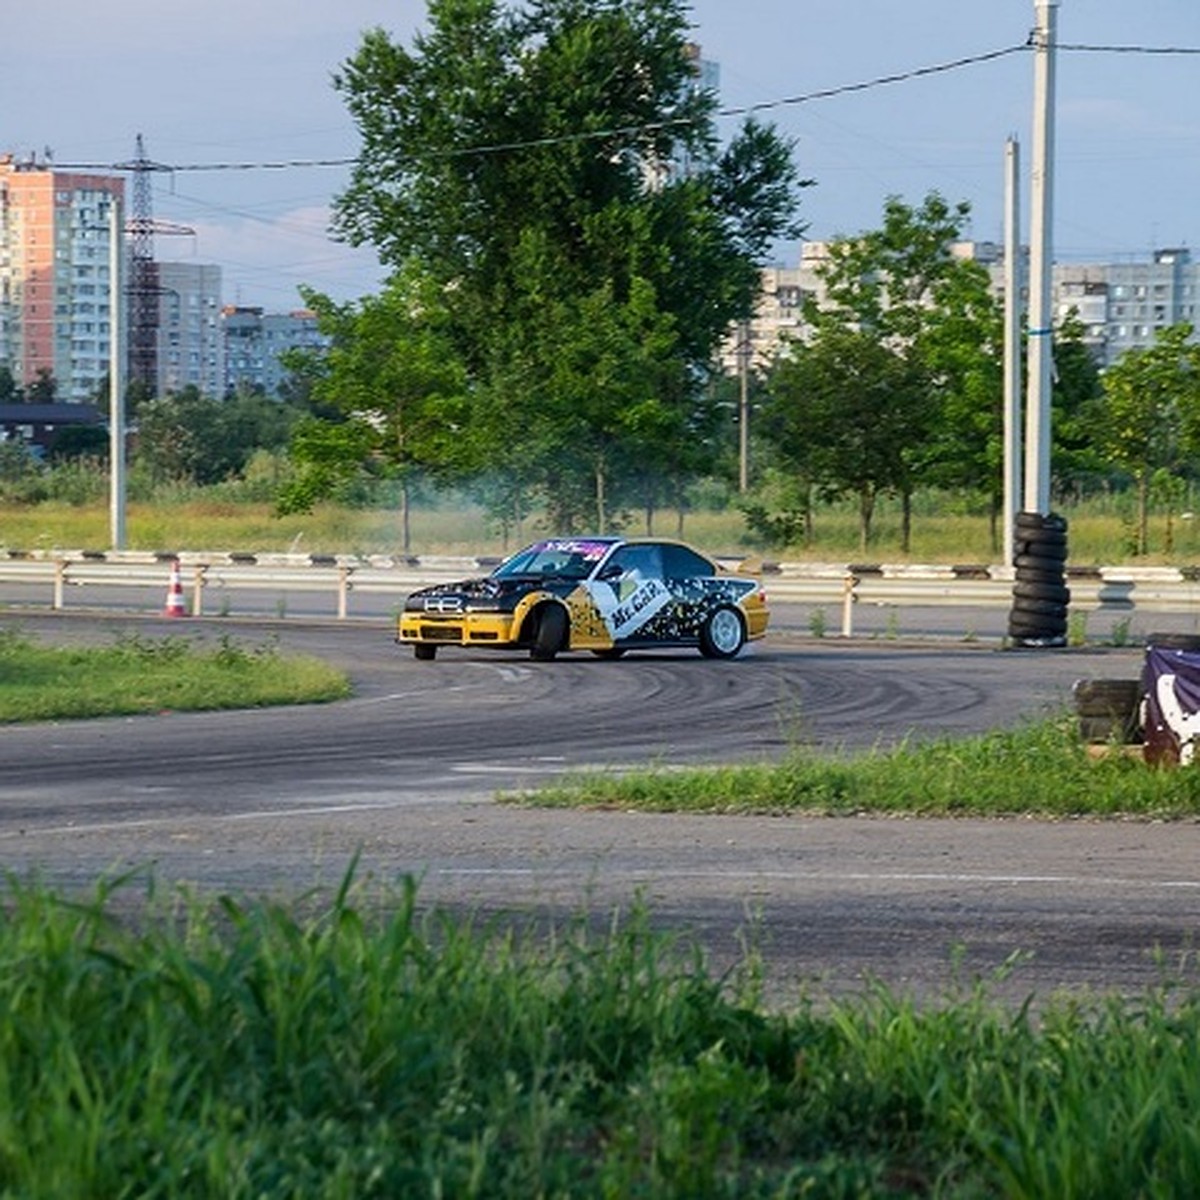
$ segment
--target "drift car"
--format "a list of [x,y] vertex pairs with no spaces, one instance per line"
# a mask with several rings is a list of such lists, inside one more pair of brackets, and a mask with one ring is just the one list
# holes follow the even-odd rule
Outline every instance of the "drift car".
[[443,646],[527,649],[534,660],[551,660],[561,651],[586,649],[601,657],[616,658],[631,649],[694,647],[709,658],[733,659],[748,641],[763,637],[769,617],[761,582],[752,577],[727,574],[711,560],[685,545],[673,541],[608,537],[562,537],[536,542],[508,558],[485,577],[427,587],[409,595],[398,621],[396,642],[411,646],[417,659],[432,660]]

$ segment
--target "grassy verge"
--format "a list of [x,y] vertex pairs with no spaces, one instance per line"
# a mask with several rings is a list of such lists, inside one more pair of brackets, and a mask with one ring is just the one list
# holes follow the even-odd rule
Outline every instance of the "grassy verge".
[[1134,1001],[1050,1002],[1034,1016],[993,1004],[979,985],[919,1007],[881,988],[849,1000],[768,1013],[756,1003],[753,962],[732,981],[713,979],[696,948],[653,932],[643,911],[598,932],[584,920],[524,934],[419,911],[412,883],[365,907],[347,883],[333,902],[303,918],[279,904],[154,897],[133,928],[115,919],[108,889],[82,905],[10,880],[0,938],[0,1189],[5,1195],[227,1197],[528,1197],[1071,1196],[1189,1195],[1200,1172],[1200,1006],[1193,995],[1167,984]]
[[[185,489],[148,501],[130,502],[127,512],[127,543],[130,549],[158,551],[284,551],[359,554],[396,554],[403,548],[399,516],[393,507],[355,509],[321,503],[310,513],[278,517],[268,503],[219,498],[219,489]],[[901,514],[894,500],[880,498],[872,545],[865,553],[859,546],[857,516],[853,506],[842,502],[821,507],[816,516],[812,544],[770,548],[765,554],[771,559],[843,562],[886,561],[989,563],[1002,559],[985,516],[955,511],[953,498],[934,494],[924,497],[913,525],[910,553],[901,553]],[[412,554],[501,554],[550,531],[542,514],[536,514],[505,540],[480,508],[449,498],[441,503],[416,505],[411,516]],[[110,514],[105,504],[73,505],[57,500],[29,506],[0,505],[3,528],[0,550],[102,549],[110,544]],[[1128,515],[1109,502],[1094,501],[1064,510],[1070,521],[1070,560],[1074,565],[1130,562]],[[760,551],[737,508],[719,510],[697,509],[684,514],[683,538],[716,554]],[[1200,555],[1200,521],[1176,522],[1169,541],[1159,523],[1155,523],[1149,555],[1134,562],[1190,564]],[[672,509],[655,513],[651,531],[661,536],[676,536],[680,516]],[[647,533],[644,515],[631,511],[625,529],[633,535]]]
[[209,648],[182,637],[147,639],[131,634],[106,647],[50,647],[37,644],[17,633],[0,632],[0,723],[132,714],[170,710],[201,710],[329,701],[349,695],[349,683],[341,673],[316,659],[279,654],[273,644],[246,649],[226,636]]
[[1168,819],[1200,814],[1200,778],[1194,770],[1149,769],[1141,760],[1115,753],[1099,761],[1090,757],[1074,732],[1074,723],[1065,719],[963,739],[949,739],[854,755],[832,755],[796,750],[780,763],[725,766],[680,771],[661,769],[619,774],[590,773],[577,776],[558,786],[502,797],[506,802],[548,807],[600,807],[669,812],[848,815],[856,813],[912,814],[926,816],[988,816],[1026,814],[1048,817],[1132,815]]

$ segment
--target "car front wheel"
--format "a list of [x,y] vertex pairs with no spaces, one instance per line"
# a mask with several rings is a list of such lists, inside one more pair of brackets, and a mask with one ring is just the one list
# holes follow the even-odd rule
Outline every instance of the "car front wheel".
[[437,651],[436,645],[422,644],[416,644],[413,648],[415,659],[423,661],[431,661],[435,659]]
[[556,604],[549,604],[541,611],[530,652],[531,658],[538,661],[552,661],[558,652],[566,647],[569,623],[566,611]]
[[721,606],[714,610],[705,620],[700,631],[700,648],[703,655],[710,658],[731,659],[738,656],[746,641],[745,627],[741,616],[733,607]]

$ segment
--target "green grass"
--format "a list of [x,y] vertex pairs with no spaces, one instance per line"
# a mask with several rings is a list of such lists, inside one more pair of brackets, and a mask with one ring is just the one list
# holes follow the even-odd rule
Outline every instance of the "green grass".
[[[323,503],[311,513],[277,518],[268,503],[225,499],[219,489],[188,489],[166,495],[154,502],[131,502],[127,508],[127,544],[130,549],[154,551],[285,551],[358,554],[399,554],[403,549],[399,514],[389,509],[351,509]],[[1002,558],[992,545],[988,520],[951,495],[919,495],[909,554],[900,552],[900,515],[897,503],[886,497],[879,501],[873,542],[866,554],[859,549],[857,519],[852,504],[825,504],[817,511],[813,544],[770,548],[765,555],[775,560],[993,563]],[[110,543],[110,518],[106,505],[49,501],[32,506],[0,505],[1,551],[105,549]],[[436,504],[419,504],[413,509],[411,554],[500,554],[551,530],[537,515],[505,540],[478,507],[448,497]],[[1095,500],[1063,509],[1070,522],[1070,561],[1081,566],[1129,562],[1131,529],[1128,497]],[[759,552],[739,511],[699,509],[685,514],[683,538],[715,553]],[[1200,520],[1175,520],[1168,549],[1164,517],[1152,521],[1150,553],[1140,563],[1190,563],[1200,556]],[[663,537],[678,534],[678,513],[664,509],[654,515],[652,532]],[[647,533],[644,515],[631,511],[626,529],[631,534]]]
[[1200,1004],[1178,979],[1133,999],[1057,1000],[1015,1010],[989,1001],[986,984],[966,984],[921,1007],[881,987],[818,1005],[802,995],[788,1011],[761,1007],[752,956],[727,979],[714,978],[694,945],[656,932],[639,907],[599,931],[585,918],[534,929],[421,911],[414,883],[368,897],[348,877],[334,899],[294,905],[149,893],[131,907],[131,879],[101,884],[93,901],[64,900],[36,884],[9,880],[0,932],[0,1193],[11,1196],[392,1198],[859,1197],[1109,1197],[1189,1195],[1200,1172]]
[[719,766],[685,770],[652,769],[616,774],[596,772],[578,775],[557,786],[502,797],[506,802],[545,807],[605,807],[662,812],[845,815],[860,813],[907,814],[927,817],[1029,815],[1048,817],[1132,815],[1145,818],[1177,819],[1200,814],[1200,775],[1194,770],[1149,768],[1140,760],[1117,752],[1100,759],[1090,757],[1075,732],[1074,723],[1066,718],[967,738],[911,743],[858,755],[818,753],[797,748],[780,763]]
[[349,695],[349,682],[340,672],[313,658],[280,654],[273,644],[245,648],[226,635],[209,647],[182,637],[149,639],[127,634],[108,647],[53,647],[37,644],[16,632],[0,631],[0,722],[34,721],[180,710],[224,709],[328,701]]

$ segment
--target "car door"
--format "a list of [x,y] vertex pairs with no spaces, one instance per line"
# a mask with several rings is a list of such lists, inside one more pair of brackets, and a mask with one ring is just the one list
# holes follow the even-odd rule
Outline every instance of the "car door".
[[614,645],[643,644],[661,639],[661,624],[653,621],[671,602],[672,598],[663,578],[662,549],[657,543],[628,543],[617,548],[605,562],[590,586],[592,597]]

